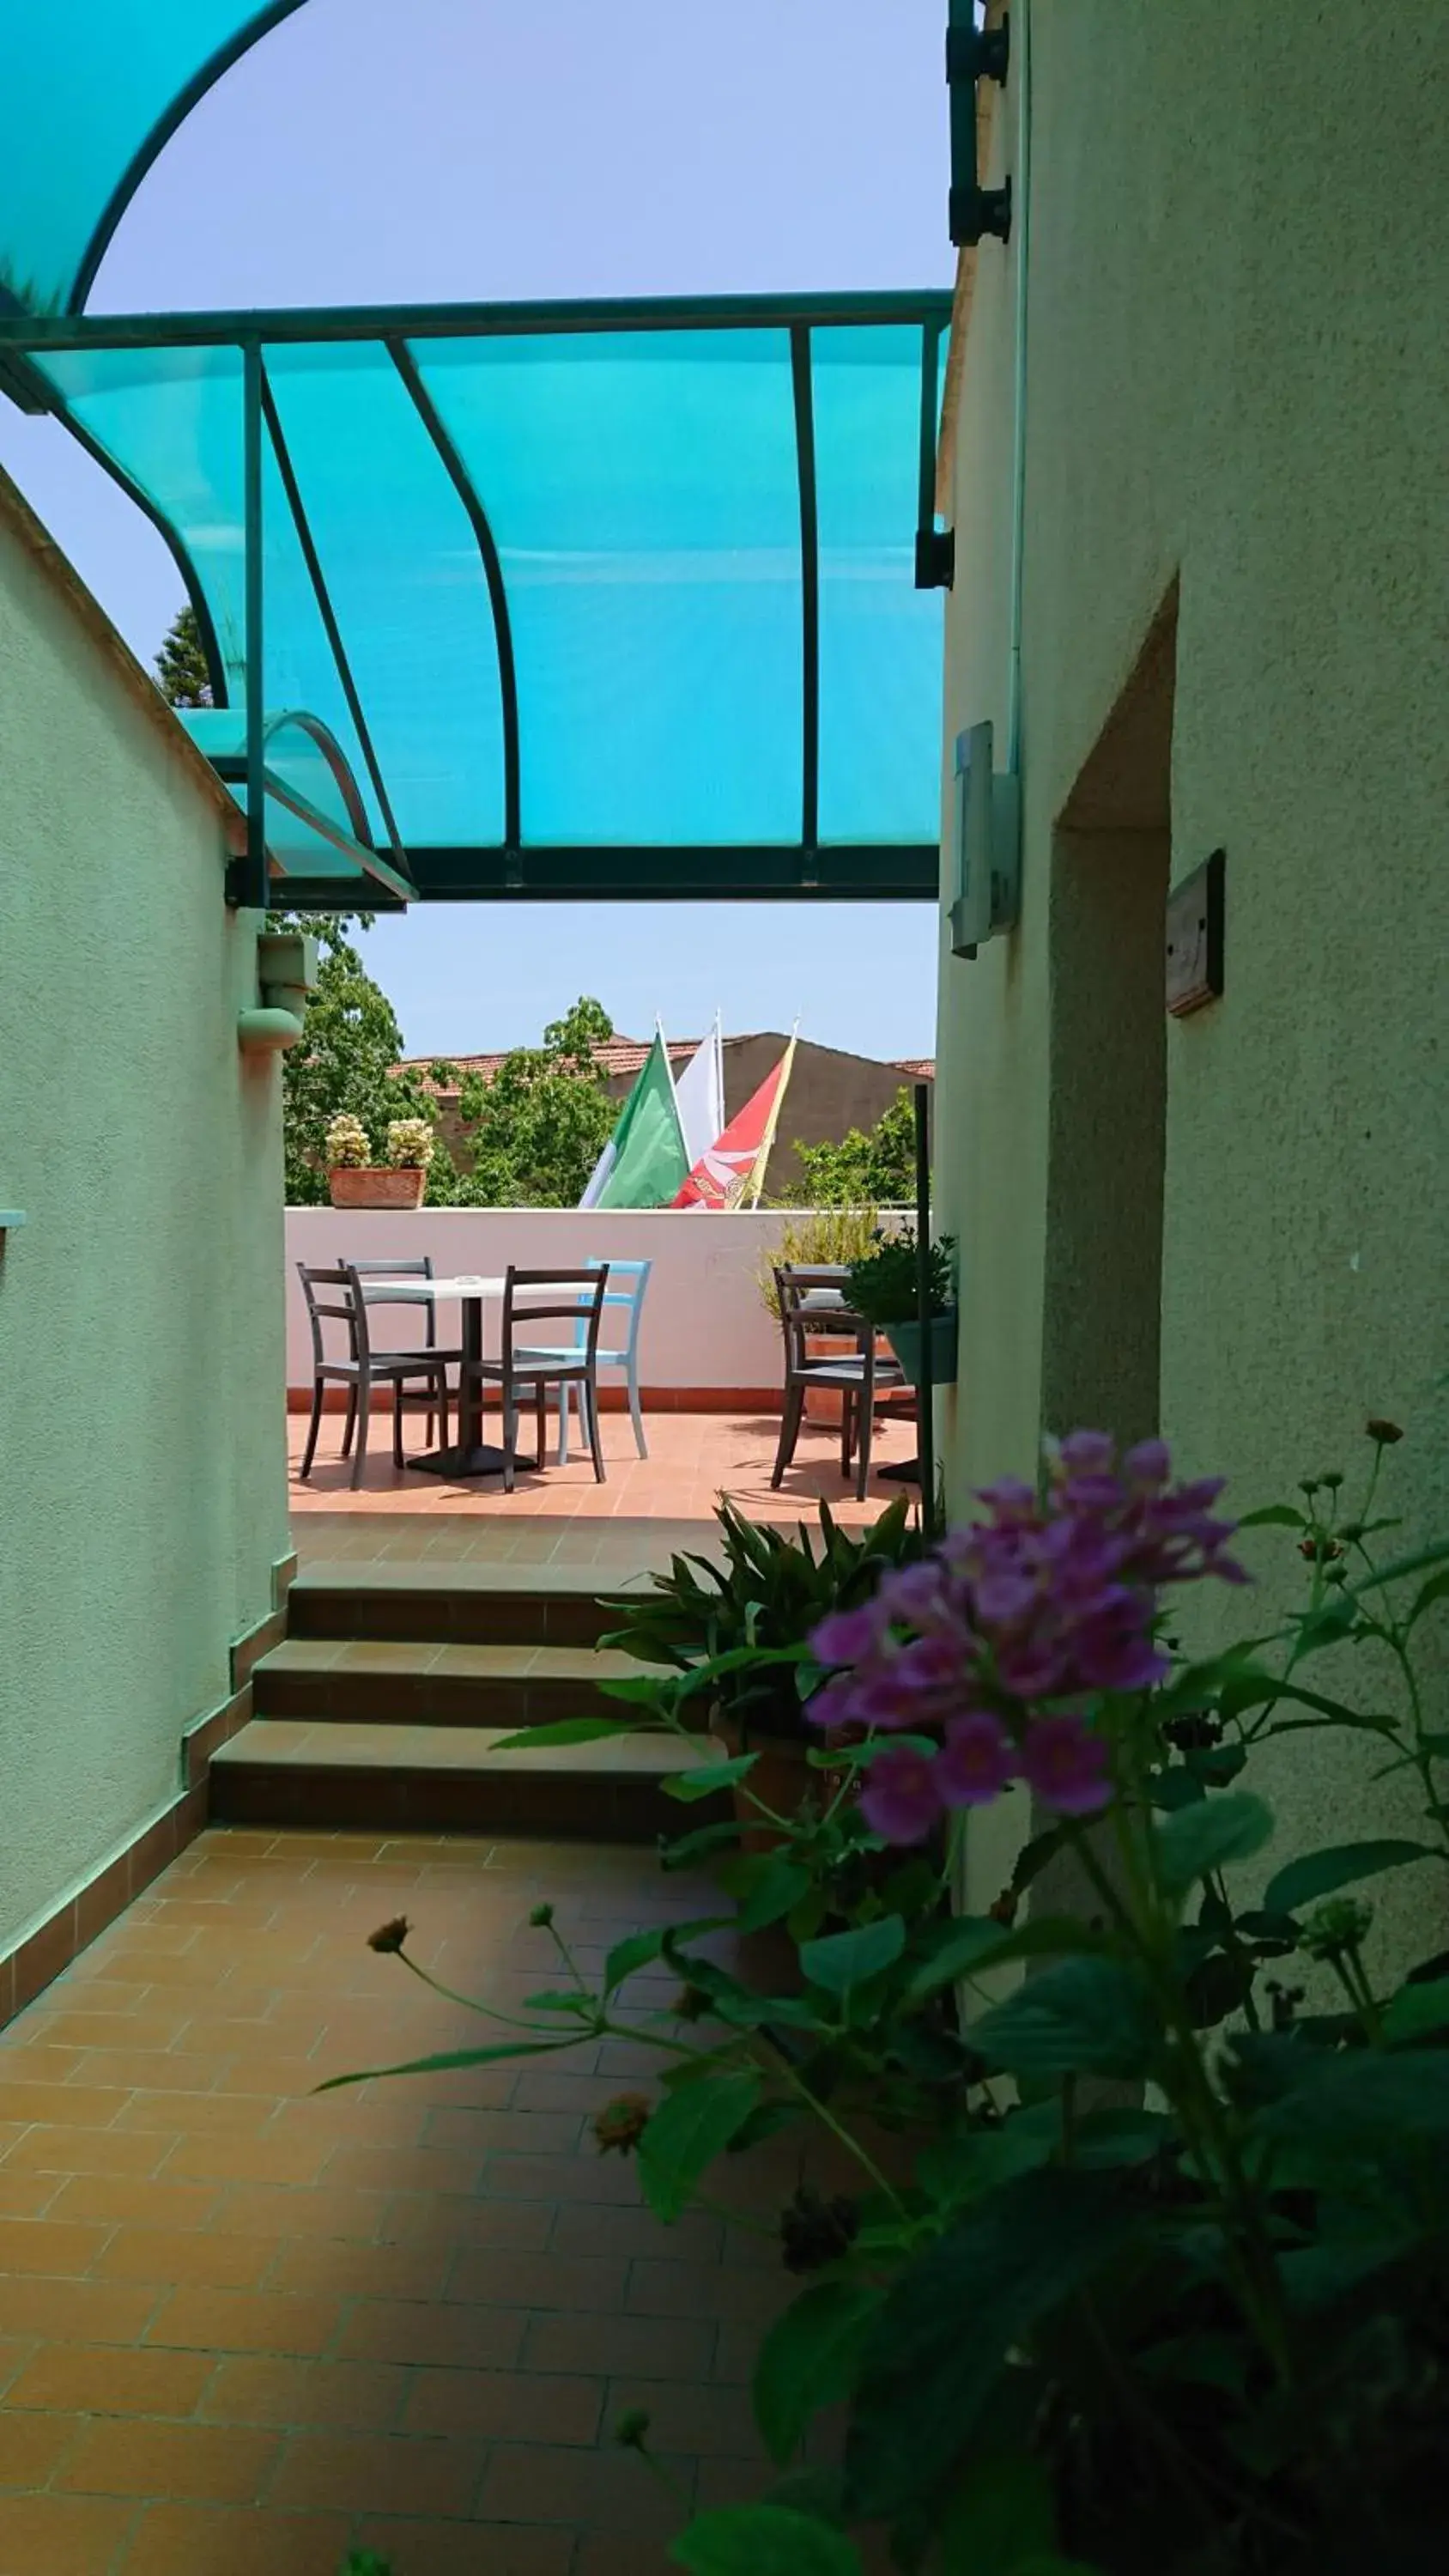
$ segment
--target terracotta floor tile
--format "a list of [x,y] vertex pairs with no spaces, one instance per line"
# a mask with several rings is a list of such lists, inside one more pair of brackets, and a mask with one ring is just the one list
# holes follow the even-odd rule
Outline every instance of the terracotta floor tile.
[[482,2442],[428,2437],[302,2433],[289,2442],[270,2495],[279,2509],[333,2509],[408,2515],[465,2516],[472,2507],[486,2452]]
[[275,2241],[263,2236],[123,2225],[114,2233],[93,2266],[93,2278],[146,2282],[169,2286],[191,2285],[214,2289],[259,2287],[278,2251]]
[[153,2505],[141,2516],[132,2545],[121,2563],[126,2576],[336,2576],[349,2541],[349,2515],[298,2515],[175,2504]]
[[103,2226],[168,2224],[180,2228],[205,2226],[217,2209],[221,2196],[220,2187],[172,2182],[163,2176],[147,2179],[89,2173],[67,2180],[52,2206],[52,2215],[58,2220],[93,2221]]
[[342,2357],[463,2368],[509,2368],[518,2363],[527,2321],[523,2312],[505,2309],[475,2310],[460,2306],[442,2307],[427,2302],[361,2301],[344,2326],[337,2350]]
[[104,2243],[106,2231],[103,2227],[35,2221],[0,2221],[0,2275],[29,2273],[51,2277],[81,2276],[87,2272]]
[[[222,2362],[216,2369],[200,2412],[210,2421],[268,2426],[289,2430],[384,2431],[398,2426],[411,2380],[406,2369],[380,2363],[322,2362],[239,2356]],[[451,2431],[451,2425],[417,2425],[419,2431]]]
[[625,2377],[703,2379],[709,2376],[717,2338],[713,2322],[680,2319],[624,2318],[613,2315],[556,2315],[536,2315],[529,2324],[522,2365],[533,2370]]
[[63,2178],[59,2173],[33,2172],[12,2173],[0,2168],[0,2218],[33,2219],[48,2215],[63,2186]]
[[121,2018],[85,2009],[82,1989],[73,2008],[66,2008],[63,1987],[49,1991],[62,1998],[55,2008],[39,2010],[31,2037],[47,2045],[84,2050],[122,2047],[133,2052],[165,2052],[171,2048],[189,2019],[185,2009],[133,2013]]
[[254,2135],[273,2118],[278,2105],[276,2097],[265,2095],[218,2095],[204,2090],[188,2091],[144,2090],[125,2096],[114,2120],[115,2131],[157,2131],[175,2137],[194,2137],[200,2134]]
[[[49,2074],[37,2070],[37,2059],[43,2069],[46,2052],[6,2045],[0,2039],[0,2118],[17,2126],[39,2120],[63,2119],[67,2126],[108,2127],[126,2099],[124,2091],[68,2082],[71,2071],[83,2061],[79,2052],[56,2052],[57,2062]],[[17,2071],[23,2066],[27,2071],[22,2079]]]
[[259,2184],[226,2186],[212,2224],[218,2233],[260,2234],[273,2239],[292,2235],[359,2242],[380,2240],[391,2204],[387,2194]]
[[602,2257],[570,2258],[555,2252],[535,2254],[485,2248],[465,2251],[458,2256],[448,2286],[448,2298],[484,2306],[511,2306],[546,2312],[613,2314],[622,2309],[628,2268],[624,2261]]
[[[491,2452],[477,2507],[483,2521],[588,2525],[597,2530],[665,2538],[678,2530],[686,2515],[676,2498],[662,2489],[657,2477],[641,2459],[615,2446],[604,2450],[500,2444]],[[688,2487],[692,2465],[672,2461],[669,2465]]]
[[0,2566],[7,2576],[105,2576],[120,2563],[121,2548],[137,2519],[131,2504],[65,2495],[38,2494],[0,2497]]
[[[359,2535],[360,2544],[389,2560],[399,2576],[570,2576],[575,2545],[573,2531],[430,2521],[426,2525],[380,2518],[365,2520]],[[190,2576],[190,2571],[177,2571],[177,2576]]]
[[116,2350],[112,2348],[56,2345],[38,2354],[12,2387],[6,2400],[8,2409],[35,2409],[57,2414],[132,2415],[178,2418],[192,2415],[215,2366],[210,2355]]
[[413,2373],[403,2422],[404,2430],[415,2433],[462,2435],[498,2440],[594,2445],[603,2430],[604,2381],[579,2377],[532,2375],[508,2371],[424,2370]]
[[9,2401],[5,2411],[0,2413],[0,2490],[28,2491],[44,2487],[76,2439],[80,2427],[68,2414],[31,2414],[9,2411]]
[[258,2352],[304,2356],[318,2356],[335,2337],[341,2315],[337,2299],[275,2293],[221,2292],[189,2287],[177,2289],[162,2305],[146,2337],[149,2345],[224,2353]]
[[0,2333],[33,2336],[56,2342],[102,2342],[130,2346],[138,2340],[158,2303],[155,2288],[128,2282],[56,2279],[33,2276],[0,2277]]
[[317,2181],[330,2153],[325,2138],[309,2139],[303,2135],[237,2134],[210,2130],[176,2142],[165,2160],[164,2177],[167,2181],[188,2179],[212,2183],[235,2182],[309,2185]]
[[[268,2289],[359,2297],[381,2297],[410,2301],[441,2299],[454,2257],[450,2244],[358,2244],[331,2240],[295,2239],[278,2247],[267,2276]],[[246,2239],[212,2241],[247,2243]]]
[[116,2422],[91,2422],[55,2482],[58,2491],[142,2497],[165,2501],[257,2502],[276,2461],[278,2442],[272,2434],[192,2423]]

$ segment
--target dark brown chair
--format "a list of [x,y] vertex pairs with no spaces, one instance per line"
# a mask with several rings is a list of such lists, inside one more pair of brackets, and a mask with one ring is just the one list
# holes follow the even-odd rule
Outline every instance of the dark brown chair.
[[[906,1383],[897,1363],[879,1358],[875,1334],[849,1306],[844,1293],[847,1273],[842,1266],[785,1264],[773,1268],[784,1347],[784,1388],[781,1433],[770,1484],[777,1490],[794,1456],[808,1392],[815,1387],[839,1391],[842,1397],[841,1430],[841,1473],[848,1480],[858,1445],[857,1498],[865,1500],[869,1476],[874,1416],[877,1402]],[[811,1334],[853,1336],[857,1347],[853,1356],[812,1360],[806,1345]]]
[[[549,1394],[577,1390],[583,1429],[590,1448],[597,1483],[606,1481],[600,1437],[597,1376],[599,1335],[608,1277],[607,1263],[587,1268],[539,1271],[510,1267],[506,1273],[498,1360],[471,1364],[470,1373],[502,1389],[505,1491],[514,1491],[515,1452],[521,1397],[531,1397],[537,1420],[537,1466],[541,1472],[546,1462]],[[565,1344],[561,1334],[538,1329],[567,1322],[575,1338]]]
[[[355,1491],[361,1484],[366,1454],[373,1386],[386,1383],[393,1389],[393,1455],[396,1466],[403,1467],[402,1420],[406,1403],[423,1404],[440,1416],[443,1445],[447,1437],[447,1366],[462,1363],[462,1350],[444,1350],[433,1344],[395,1353],[373,1348],[367,1299],[358,1266],[345,1263],[333,1270],[298,1264],[313,1342],[313,1392],[311,1417],[299,1475],[303,1481],[311,1474],[327,1383],[342,1383],[349,1391],[348,1419],[342,1453],[345,1457],[356,1433],[351,1484]],[[339,1324],[345,1329],[346,1353],[332,1356],[326,1348],[326,1325]]]
[[[352,1264],[363,1284],[365,1301],[370,1312],[389,1304],[406,1306],[414,1315],[421,1314],[424,1321],[423,1348],[431,1354],[437,1347],[437,1306],[433,1298],[420,1299],[391,1291],[386,1284],[379,1286],[373,1283],[409,1279],[430,1280],[435,1276],[432,1256],[424,1255],[414,1259],[390,1260],[356,1260]],[[341,1452],[344,1458],[349,1454],[356,1416],[355,1396],[349,1403],[348,1419]],[[428,1399],[425,1437],[430,1448],[434,1444],[435,1407],[430,1394]],[[447,1429],[445,1422],[438,1437],[438,1445],[446,1445]]]

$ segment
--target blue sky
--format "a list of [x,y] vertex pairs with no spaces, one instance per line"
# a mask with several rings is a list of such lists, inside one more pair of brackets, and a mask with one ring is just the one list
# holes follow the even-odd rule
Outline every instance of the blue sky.
[[[570,0],[308,0],[205,99],[161,158],[116,237],[92,299],[93,309],[906,286],[949,282],[943,0]],[[727,1030],[790,1026],[822,1042],[892,1057],[933,1049],[936,928],[931,907],[507,907],[425,906],[372,932],[368,960],[397,1003],[409,1051],[467,1052],[529,1039],[581,990],[598,994],[622,1030],[640,1032],[662,1011],[671,1034],[694,1034],[721,1008]],[[141,657],[149,661],[181,598],[174,568],[156,536],[54,423],[26,421],[0,400],[0,454]]]

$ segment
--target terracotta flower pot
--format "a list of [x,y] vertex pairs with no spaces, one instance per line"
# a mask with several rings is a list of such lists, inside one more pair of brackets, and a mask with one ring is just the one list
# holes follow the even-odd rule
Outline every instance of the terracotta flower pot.
[[427,1176],[424,1167],[336,1167],[328,1171],[330,1201],[336,1208],[414,1210],[423,1204]]
[[743,1742],[739,1726],[726,1718],[718,1717],[712,1731],[727,1748],[731,1760],[745,1750],[758,1757],[748,1779],[733,1791],[736,1818],[741,1827],[741,1847],[748,1852],[770,1852],[783,1840],[779,1831],[759,1818],[749,1793],[781,1817],[794,1818],[808,1794],[819,1789],[821,1776],[808,1766],[806,1741],[751,1734],[748,1743]]

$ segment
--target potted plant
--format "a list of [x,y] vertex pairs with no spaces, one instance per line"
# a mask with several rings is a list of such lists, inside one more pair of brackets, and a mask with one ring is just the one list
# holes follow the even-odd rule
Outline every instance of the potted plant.
[[[852,1308],[884,1334],[911,1383],[919,1386],[922,1378],[917,1235],[909,1225],[890,1237],[878,1232],[869,1251],[851,1265],[845,1293]],[[957,1373],[958,1314],[955,1293],[955,1238],[944,1236],[928,1248],[931,1385],[954,1383]]]
[[429,1119],[413,1116],[388,1122],[384,1162],[376,1162],[369,1135],[360,1118],[343,1113],[332,1120],[326,1138],[330,1199],[335,1207],[371,1209],[417,1209],[423,1202],[428,1167],[434,1150],[433,1128]]
[[[779,1303],[774,1274],[777,1265],[826,1266],[851,1265],[867,1253],[878,1237],[878,1216],[875,1208],[835,1208],[812,1212],[786,1224],[776,1245],[762,1257],[758,1275],[762,1299],[769,1313],[779,1322]],[[815,1360],[851,1358],[858,1349],[854,1335],[824,1332],[806,1334],[807,1356]],[[839,1388],[810,1388],[805,1396],[805,1414],[810,1423],[839,1424],[843,1399]]]
[[806,1709],[822,1674],[799,1653],[800,1643],[825,1617],[870,1599],[883,1573],[919,1557],[924,1542],[904,1495],[859,1537],[839,1527],[825,1502],[820,1502],[818,1543],[803,1524],[797,1538],[784,1529],[753,1523],[725,1496],[715,1509],[722,1540],[722,1559],[676,1554],[667,1573],[653,1574],[650,1592],[613,1604],[623,1623],[602,1642],[670,1675],[656,1681],[662,1714],[706,1725],[727,1745],[731,1759],[753,1754],[752,1801],[738,1808],[749,1848],[765,1847],[776,1838],[760,1821],[760,1805],[780,1816],[795,1816],[816,1781],[806,1756],[814,1741]]

